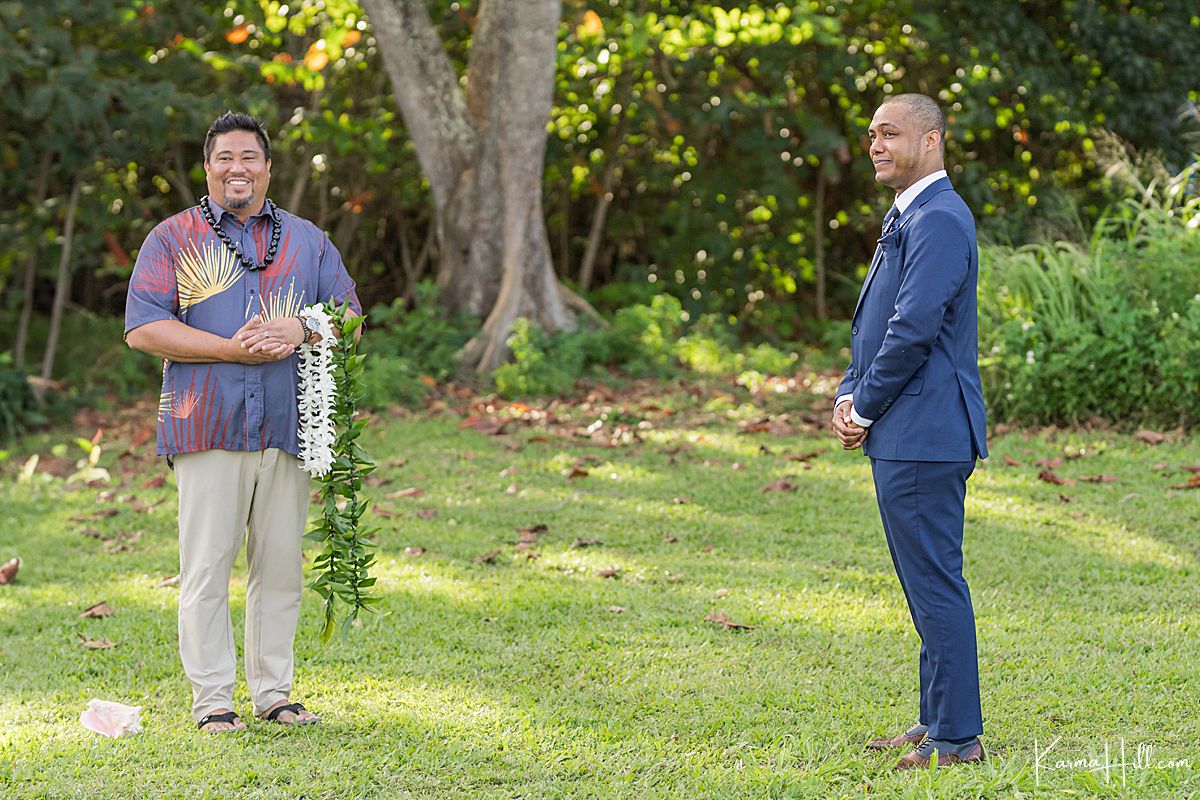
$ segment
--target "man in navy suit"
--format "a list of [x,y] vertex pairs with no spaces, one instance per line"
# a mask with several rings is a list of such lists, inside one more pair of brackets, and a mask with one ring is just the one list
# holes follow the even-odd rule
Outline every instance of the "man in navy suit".
[[984,760],[974,614],[969,589],[962,575],[965,486],[978,458],[987,457],[985,411],[977,359],[977,248],[973,215],[951,185],[944,167],[945,117],[936,102],[926,95],[906,94],[889,99],[876,111],[868,131],[876,180],[896,193],[851,323],[852,360],[838,389],[832,425],[845,450],[861,448],[868,455],[887,543],[921,644],[919,663],[920,703],[918,723],[899,735],[870,742],[872,750],[919,745],[903,756],[896,769],[926,767],[935,756],[940,765]]

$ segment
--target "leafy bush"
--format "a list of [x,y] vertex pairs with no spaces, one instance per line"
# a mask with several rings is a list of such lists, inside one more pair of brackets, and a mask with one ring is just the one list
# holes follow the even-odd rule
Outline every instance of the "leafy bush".
[[6,353],[0,356],[0,442],[11,440],[32,426],[42,424],[46,421],[41,409],[29,385],[23,372],[13,367],[11,355]]
[[551,336],[529,320],[519,319],[507,344],[512,352],[512,361],[499,367],[493,375],[498,391],[506,397],[558,394],[568,390],[588,369],[615,368],[633,377],[670,379],[687,370],[707,374],[776,374],[787,373],[796,367],[797,353],[784,352],[766,343],[747,348],[741,346],[730,327],[711,314],[699,319],[685,334],[684,317],[679,301],[671,295],[658,295],[648,304],[619,309],[610,326]]
[[585,362],[585,332],[551,337],[539,326],[523,317],[517,319],[507,343],[512,352],[512,360],[500,366],[493,374],[497,389],[505,397],[560,394],[570,390],[581,373]]
[[989,409],[995,419],[1039,423],[1075,423],[1094,417],[1125,423],[1187,424],[1200,418],[1200,269],[1200,198],[1185,196],[1189,172],[1170,181],[1160,195],[1149,193],[1120,205],[1101,221],[1087,246],[1067,243],[1029,245],[1018,249],[986,245],[981,251],[980,303],[981,367]]
[[389,305],[377,305],[368,311],[367,328],[362,341],[361,351],[370,356],[363,380],[366,395],[363,402],[366,407],[379,408],[392,404],[411,405],[419,403],[429,390],[428,380],[444,381],[455,368],[455,354],[470,338],[478,326],[477,320],[467,317],[446,317],[439,313],[436,297],[436,287],[427,282],[418,286],[416,308],[409,310],[401,297]]

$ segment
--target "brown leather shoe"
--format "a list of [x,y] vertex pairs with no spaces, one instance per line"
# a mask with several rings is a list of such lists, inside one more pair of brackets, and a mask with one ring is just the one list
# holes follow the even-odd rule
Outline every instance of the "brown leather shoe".
[[903,748],[912,745],[918,745],[923,741],[926,736],[926,732],[916,733],[909,732],[918,726],[913,727],[895,736],[888,738],[878,738],[871,741],[865,747],[870,750],[882,750]]
[[[978,742],[962,757],[953,754],[947,755],[939,755],[937,763],[939,767],[962,763],[982,763],[985,757],[982,744]],[[922,754],[921,750],[926,748],[921,748],[905,754],[895,766],[893,770],[898,771],[913,769],[927,769],[931,760],[928,754]]]

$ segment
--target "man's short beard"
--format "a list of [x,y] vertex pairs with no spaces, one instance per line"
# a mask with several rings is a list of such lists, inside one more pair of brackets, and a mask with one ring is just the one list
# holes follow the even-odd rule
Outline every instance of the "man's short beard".
[[223,198],[223,205],[230,210],[238,210],[246,208],[255,200],[252,194],[243,198],[237,199],[230,198],[226,193]]

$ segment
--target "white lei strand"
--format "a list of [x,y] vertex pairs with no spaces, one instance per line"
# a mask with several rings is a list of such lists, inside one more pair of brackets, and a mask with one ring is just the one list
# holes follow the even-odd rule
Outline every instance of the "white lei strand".
[[334,342],[331,320],[321,303],[302,308],[299,315],[314,323],[321,338],[314,343],[300,346],[299,393],[298,401],[299,423],[298,431],[301,467],[314,477],[322,477],[328,473],[332,465],[335,436],[332,417],[336,388],[333,376],[332,349]]

